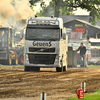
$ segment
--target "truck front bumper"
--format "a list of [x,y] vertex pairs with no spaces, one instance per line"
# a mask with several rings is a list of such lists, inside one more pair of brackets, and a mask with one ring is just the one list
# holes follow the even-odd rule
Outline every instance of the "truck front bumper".
[[36,67],[47,68],[51,68],[62,67],[58,64],[48,64],[50,65],[46,64],[34,64],[26,63],[25,61],[24,66],[27,66]]

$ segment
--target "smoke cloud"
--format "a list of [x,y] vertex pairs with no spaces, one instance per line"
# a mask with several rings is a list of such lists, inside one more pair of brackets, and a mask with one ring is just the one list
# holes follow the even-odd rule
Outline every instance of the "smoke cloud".
[[14,27],[24,27],[26,24],[28,17],[30,17],[34,16],[34,14],[31,8],[30,7],[29,0],[0,0],[0,24],[2,24],[4,26],[9,26],[14,25]]

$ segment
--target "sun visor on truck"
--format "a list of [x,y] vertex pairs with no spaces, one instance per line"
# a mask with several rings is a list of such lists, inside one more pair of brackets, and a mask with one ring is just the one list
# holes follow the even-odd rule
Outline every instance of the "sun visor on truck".
[[59,25],[38,25],[28,24],[27,27],[29,28],[33,27],[31,28],[59,28]]

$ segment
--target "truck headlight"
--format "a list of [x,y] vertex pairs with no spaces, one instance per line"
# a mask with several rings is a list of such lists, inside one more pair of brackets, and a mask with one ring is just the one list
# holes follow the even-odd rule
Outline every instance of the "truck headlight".
[[28,54],[25,54],[25,60],[29,61],[27,60],[30,60],[28,58]]
[[59,55],[56,55],[55,61],[57,61],[55,62],[59,61]]

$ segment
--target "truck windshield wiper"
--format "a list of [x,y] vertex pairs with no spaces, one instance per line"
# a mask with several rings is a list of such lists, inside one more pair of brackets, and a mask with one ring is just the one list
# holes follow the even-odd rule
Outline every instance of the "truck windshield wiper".
[[31,40],[32,39],[36,39],[41,40],[43,38],[39,38],[35,36],[28,36],[27,40],[28,39]]
[[55,39],[50,36],[43,36],[45,37],[52,40],[57,40]]

